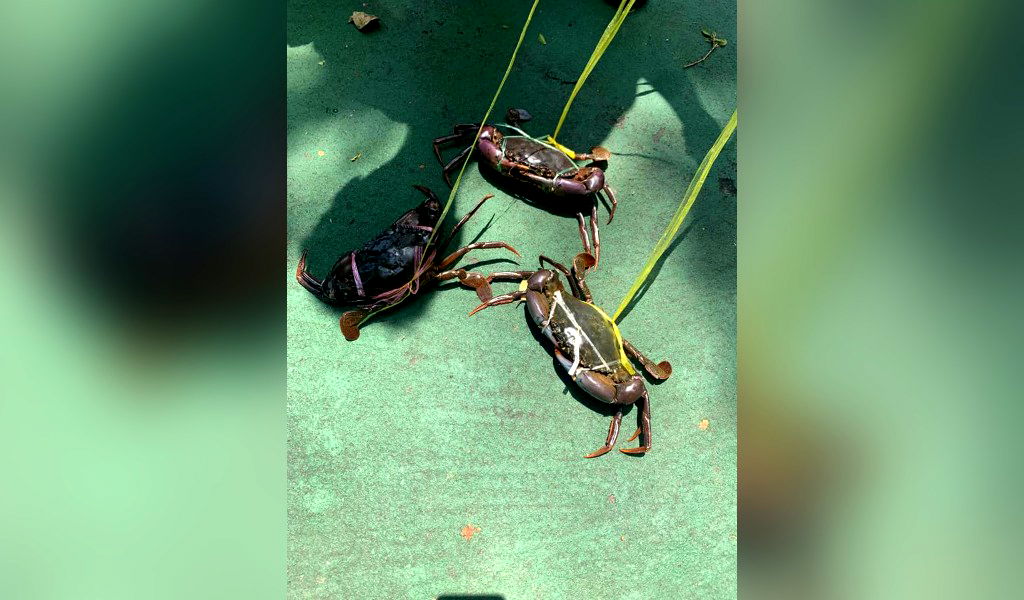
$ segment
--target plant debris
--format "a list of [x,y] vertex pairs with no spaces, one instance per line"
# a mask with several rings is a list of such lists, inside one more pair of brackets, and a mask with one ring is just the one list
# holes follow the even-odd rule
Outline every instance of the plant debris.
[[538,38],[539,42],[543,45],[545,45],[548,43],[547,42],[543,34],[538,34]]
[[380,22],[378,17],[361,11],[354,11],[350,17],[348,22],[353,23],[359,31],[368,31],[380,26]]
[[356,162],[355,161],[362,157],[362,152],[358,152],[357,154],[350,158],[351,163],[352,162]]
[[717,32],[710,32],[706,29],[702,29],[701,32],[705,39],[711,46],[707,53],[699,59],[687,64],[682,68],[689,68],[701,63],[705,60],[719,47],[727,45],[728,41],[723,38],[719,38]]

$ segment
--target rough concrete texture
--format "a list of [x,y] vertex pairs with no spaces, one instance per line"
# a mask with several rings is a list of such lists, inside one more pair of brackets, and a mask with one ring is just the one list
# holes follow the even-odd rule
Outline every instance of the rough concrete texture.
[[[359,341],[346,343],[336,323],[342,311],[322,304],[294,282],[294,269],[302,249],[309,249],[312,273],[323,275],[338,255],[368,239],[422,199],[410,185],[424,184],[447,196],[430,140],[483,115],[507,62],[530,2],[342,2],[291,0],[288,9],[288,249],[282,275],[288,298],[289,592],[292,598],[430,599],[435,597],[628,599],[733,598],[736,591],[735,140],[726,147],[656,279],[621,323],[623,334],[655,360],[669,359],[675,367],[672,379],[651,389],[655,448],[643,458],[613,452],[592,461],[581,457],[602,444],[610,414],[567,387],[548,349],[532,335],[521,306],[500,306],[466,318],[478,301],[471,291],[449,285],[368,323]],[[575,103],[559,141],[581,150],[600,143],[615,153],[606,172],[620,202],[614,223],[602,227],[602,265],[588,278],[597,304],[612,312],[646,260],[698,165],[735,107],[735,3],[689,0],[651,2],[630,16]],[[535,136],[551,132],[574,81],[615,9],[605,2],[542,1],[493,118],[499,121],[508,106],[527,108],[536,118],[526,126]],[[496,194],[459,236],[464,245],[489,224],[481,239],[510,241],[523,253],[522,268],[533,269],[540,252],[567,262],[580,248],[575,221],[515,199],[485,179],[472,163],[451,213],[459,217],[487,192]],[[731,42],[698,68],[680,68],[707,50],[699,28],[714,29]],[[354,9],[379,15],[383,28],[367,35],[346,22]],[[507,251],[482,249],[469,260],[508,259]],[[635,409],[622,420],[626,436],[635,427]],[[479,270],[509,268],[509,262],[489,262]],[[516,285],[495,284],[498,293]]]

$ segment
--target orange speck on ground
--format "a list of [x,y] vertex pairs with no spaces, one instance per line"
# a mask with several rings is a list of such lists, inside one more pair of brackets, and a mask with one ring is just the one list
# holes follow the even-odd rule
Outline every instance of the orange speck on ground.
[[318,150],[317,153],[318,156],[323,156],[326,154],[324,150]]
[[700,430],[707,430],[709,426],[709,420],[705,419],[704,419],[700,421],[698,426]]
[[461,529],[460,534],[464,539],[468,541],[472,539],[472,537],[481,531],[482,529],[472,524],[468,524]]

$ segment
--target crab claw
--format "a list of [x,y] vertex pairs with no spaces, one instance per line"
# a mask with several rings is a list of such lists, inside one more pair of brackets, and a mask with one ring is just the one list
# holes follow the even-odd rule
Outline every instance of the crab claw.
[[484,309],[491,306],[495,306],[512,303],[525,297],[525,292],[519,291],[505,294],[491,298],[478,306],[471,311],[468,316],[471,316]]

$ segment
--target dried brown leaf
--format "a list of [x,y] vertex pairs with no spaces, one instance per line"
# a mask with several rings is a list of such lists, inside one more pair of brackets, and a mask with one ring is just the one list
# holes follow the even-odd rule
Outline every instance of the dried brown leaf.
[[352,23],[356,26],[358,30],[362,31],[369,28],[371,29],[376,26],[379,26],[380,22],[378,17],[361,11],[354,11],[350,17],[348,22]]

